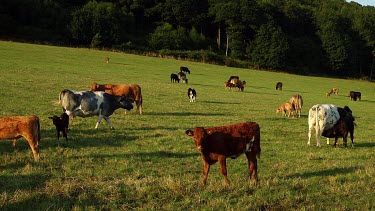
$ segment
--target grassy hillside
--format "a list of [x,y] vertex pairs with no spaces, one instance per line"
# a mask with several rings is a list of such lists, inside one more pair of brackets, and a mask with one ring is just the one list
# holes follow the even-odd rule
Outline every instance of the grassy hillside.
[[[375,84],[365,81],[310,77],[220,66],[86,49],[56,47],[6,42],[0,42],[0,116],[37,114],[41,121],[41,162],[33,162],[32,153],[24,139],[19,140],[15,151],[10,140],[1,140],[0,145],[0,208],[8,210],[57,210],[137,209],[142,210],[251,210],[255,209],[270,210],[302,209],[317,210],[342,210],[346,209],[367,210],[375,208],[373,187],[375,186],[374,149],[375,145],[373,119],[375,115]],[[103,83],[136,83],[142,87],[144,99],[143,115],[132,113],[125,115],[124,110],[117,110],[111,117],[115,130],[110,130],[105,120],[95,131],[96,117],[74,119],[70,125],[69,141],[56,141],[54,125],[48,117],[62,112],[58,102],[58,94],[62,89],[87,90],[92,82]],[[206,186],[201,187],[203,162],[191,139],[184,131],[199,126],[219,126],[243,121],[255,121],[260,125],[262,154],[258,162],[259,180],[258,185],[247,182],[247,161],[245,156],[227,160],[228,175],[231,185],[226,187],[217,163],[210,170]],[[309,107],[319,103],[330,103],[351,108],[356,119],[355,138],[355,148],[348,148],[327,146],[323,138],[322,147],[307,146],[307,115]],[[297,93],[303,96],[302,118],[287,118],[275,113],[277,107]],[[232,74],[247,82],[244,92],[224,90],[223,84]],[[188,84],[170,83],[170,74],[178,72],[180,66],[187,66],[191,71]],[[190,104],[185,91],[190,87],[197,89],[197,102]],[[352,102],[346,95],[351,90],[362,92],[362,101]],[[340,90],[339,95],[326,98],[324,93],[337,86]],[[275,91],[275,84],[279,81],[284,83],[283,91]],[[105,63],[105,57],[110,57],[110,64]]]

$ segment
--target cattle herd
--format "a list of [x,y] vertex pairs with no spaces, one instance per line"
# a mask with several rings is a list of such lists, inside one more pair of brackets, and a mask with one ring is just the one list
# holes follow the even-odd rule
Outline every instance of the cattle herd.
[[[218,162],[220,163],[220,170],[224,177],[225,184],[230,184],[227,177],[226,158],[236,158],[242,154],[246,155],[248,162],[248,178],[257,181],[257,159],[260,155],[261,150],[260,143],[260,126],[254,122],[243,122],[234,124],[209,128],[199,127],[185,131],[186,135],[193,137],[195,145],[203,159],[204,165],[202,185],[206,184],[208,174],[210,166]],[[68,140],[69,118],[77,116],[84,117],[98,116],[95,128],[99,126],[102,119],[106,120],[110,128],[114,128],[110,118],[116,109],[122,108],[128,111],[132,109],[135,101],[137,113],[142,114],[142,96],[141,87],[136,84],[98,84],[94,82],[90,87],[90,91],[77,91],[65,89],[60,92],[59,99],[63,112],[60,116],[54,116],[48,117],[56,127],[56,137],[60,139],[60,132],[66,140]],[[321,136],[326,137],[329,145],[329,138],[335,138],[334,148],[337,144],[338,138],[343,138],[344,147],[347,147],[347,138],[349,134],[354,146],[354,132],[355,120],[349,107],[340,108],[332,104],[316,104],[310,108],[308,115],[309,130],[308,135],[308,145],[310,145],[312,129],[315,129],[317,146],[321,146],[320,141]],[[14,147],[17,139],[24,137],[27,141],[37,162],[39,158],[40,125],[37,115],[25,116],[0,117],[0,139],[12,139]],[[301,118],[301,110],[304,102],[301,95],[297,94],[290,97],[289,102],[284,102],[276,109],[276,113],[280,112],[284,115]],[[225,90],[237,90],[243,92],[246,82],[240,80],[238,76],[231,76],[224,84]],[[171,82],[178,82],[189,83],[185,75],[192,72],[186,67],[181,66],[177,74],[171,73]],[[187,94],[190,102],[195,102],[197,94],[195,89],[189,87]],[[361,100],[361,92],[350,91],[348,96],[353,101]],[[340,89],[332,88],[330,92],[326,92],[326,98],[333,94],[338,95]],[[282,82],[277,82],[276,89],[282,91]],[[109,63],[109,57],[105,61]]]

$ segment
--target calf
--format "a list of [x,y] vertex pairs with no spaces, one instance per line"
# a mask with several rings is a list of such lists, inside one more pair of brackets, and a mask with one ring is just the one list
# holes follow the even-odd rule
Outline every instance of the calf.
[[109,57],[106,57],[106,63],[109,63]]
[[300,118],[302,106],[303,106],[303,100],[301,95],[297,94],[295,95],[294,95],[290,98],[289,102],[294,108],[296,112],[296,116],[298,113],[298,118]]
[[336,95],[338,95],[339,91],[339,89],[337,88],[332,88],[330,92],[331,95],[332,93]]
[[326,92],[325,94],[327,98],[329,97],[331,93],[330,92]]
[[61,104],[64,112],[68,115],[72,117],[79,116],[85,118],[85,117],[98,116],[97,122],[95,128],[97,129],[103,117],[107,122],[112,130],[114,128],[111,121],[109,117],[119,108],[123,108],[128,110],[133,109],[133,105],[127,100],[126,96],[122,96],[118,97],[101,91],[80,91],[62,90],[59,95],[59,101]]
[[172,83],[177,82],[179,83],[180,80],[177,74],[172,73],[170,77],[171,81],[171,83],[174,82]]
[[282,112],[282,115],[285,116],[286,116],[286,112],[288,112],[288,117],[290,117],[291,113],[293,117],[294,115],[293,113],[295,109],[294,108],[293,104],[292,104],[288,102],[284,102],[286,103],[282,103],[280,107],[276,109],[276,114],[280,112]]
[[180,68],[180,72],[185,72],[189,74],[190,74],[190,69],[189,71],[188,67],[185,67],[181,66]]
[[350,133],[350,137],[352,142],[352,148],[354,145],[354,128],[355,124],[354,122],[355,120],[353,116],[352,117],[352,112],[348,106],[346,106],[343,108],[338,107],[338,111],[340,115],[340,118],[335,125],[331,128],[327,130],[323,131],[322,136],[324,136],[328,138],[335,138],[334,148],[335,146],[336,148],[337,141],[339,137],[342,137],[343,139],[344,146],[347,147],[347,141],[348,133]]
[[245,122],[243,123],[238,123],[224,126],[209,128],[197,127],[193,130],[186,130],[186,134],[189,136],[193,136],[196,147],[200,152],[204,163],[204,167],[202,185],[205,185],[207,179],[210,166],[218,162],[220,163],[220,168],[222,175],[223,173],[225,183],[229,186],[229,181],[227,177],[226,160],[229,157],[233,159],[245,153],[248,161],[248,171],[249,179],[253,179],[257,182],[257,159],[260,155],[261,150],[260,145],[260,128],[258,124],[254,122]]
[[239,90],[240,91],[244,92],[242,91],[244,91],[244,85],[243,84],[239,79],[235,85],[235,88],[236,86]]
[[224,86],[225,90],[229,90],[227,89],[232,90],[233,87],[234,89],[235,85],[229,82],[225,81],[224,84]]
[[[315,128],[316,134],[317,146],[321,147],[320,142],[320,138],[323,131],[331,129],[337,122],[340,118],[340,116],[336,106],[332,104],[318,104],[309,109],[308,123],[309,127],[308,138],[308,143],[306,144],[310,145],[311,136],[311,132],[313,128]],[[329,144],[329,138],[327,138],[327,144]]]
[[24,137],[27,141],[31,149],[34,156],[34,160],[37,161],[39,160],[39,153],[40,131],[40,125],[39,118],[34,115],[29,116],[22,116],[4,117],[0,117],[0,140],[9,139],[13,140],[13,145],[15,148],[16,142],[19,138]]
[[357,101],[357,99],[361,100],[361,92],[350,91],[349,94],[350,99],[356,101]]
[[56,130],[56,134],[59,141],[60,136],[60,132],[62,133],[66,140],[68,140],[67,134],[69,129],[69,117],[66,113],[62,113],[60,117],[56,116],[57,115],[50,117],[47,118],[52,119],[54,126],[55,124]]
[[191,88],[188,88],[187,94],[190,101],[191,102],[195,102],[196,100],[196,93],[195,89]]
[[282,90],[282,86],[283,86],[282,82],[277,82],[276,86],[276,90]]

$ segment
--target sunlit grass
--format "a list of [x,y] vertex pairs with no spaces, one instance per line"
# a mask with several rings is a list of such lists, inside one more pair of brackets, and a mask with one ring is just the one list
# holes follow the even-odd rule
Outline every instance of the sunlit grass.
[[[33,161],[32,153],[24,139],[17,141],[17,149],[13,149],[10,140],[1,140],[0,145],[0,208],[8,210],[30,209],[35,210],[96,210],[100,209],[127,210],[131,209],[148,210],[295,210],[368,210],[373,208],[374,188],[375,183],[373,162],[374,158],[373,122],[375,97],[374,84],[364,81],[302,76],[280,73],[235,68],[183,61],[139,56],[114,52],[24,44],[9,42],[0,42],[0,116],[37,114],[41,121],[41,160],[38,164]],[[103,83],[136,83],[141,86],[144,98],[144,115],[138,115],[133,112],[125,116],[124,110],[117,110],[111,117],[115,130],[110,130],[105,120],[95,131],[96,118],[76,118],[71,122],[68,142],[56,140],[54,126],[48,117],[63,112],[58,104],[58,94],[62,89],[87,90],[92,82]],[[260,124],[262,154],[258,161],[260,181],[256,184],[247,182],[247,161],[245,156],[227,160],[228,175],[231,185],[226,187],[217,163],[211,167],[206,186],[201,187],[203,162],[190,137],[185,135],[185,130],[198,126],[217,126],[243,121],[254,121]],[[315,138],[311,147],[307,147],[307,113],[309,108],[316,103],[331,103],[341,106],[348,105],[353,111],[357,125],[355,129],[355,148],[334,148],[323,143],[321,148],[315,147]],[[296,93],[302,95],[304,102],[301,119],[283,117],[275,112],[276,108]],[[231,75],[238,75],[247,82],[244,92],[225,91],[223,84]],[[188,84],[170,83],[170,74],[178,72],[180,66],[187,66],[191,71]],[[362,101],[353,102],[345,95],[351,90],[362,92]],[[197,103],[189,103],[186,92],[189,87],[197,89]],[[333,87],[341,89],[338,96],[325,97],[325,93]],[[275,91],[275,85],[279,80],[284,83],[283,91]],[[110,57],[110,64],[105,63],[105,57]]]

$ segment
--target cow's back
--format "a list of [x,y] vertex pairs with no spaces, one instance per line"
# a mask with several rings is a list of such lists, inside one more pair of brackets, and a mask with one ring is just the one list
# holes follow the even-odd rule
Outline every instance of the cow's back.
[[253,151],[259,156],[261,151],[260,142],[260,128],[258,124],[254,122],[245,122],[241,123],[232,124],[225,126],[221,126],[209,128],[204,129],[206,130],[208,134],[211,134],[215,132],[219,132],[229,134],[234,137],[240,138],[245,137],[250,140],[254,137],[254,139],[252,151]]
[[312,107],[309,111],[309,117],[308,121],[310,126],[318,124],[319,126],[322,130],[326,130],[332,128],[335,123],[340,119],[340,117],[337,106],[336,106],[332,104],[317,104]]

